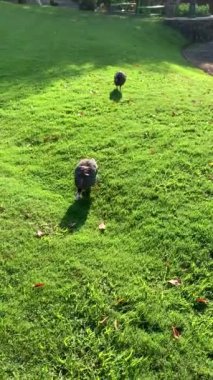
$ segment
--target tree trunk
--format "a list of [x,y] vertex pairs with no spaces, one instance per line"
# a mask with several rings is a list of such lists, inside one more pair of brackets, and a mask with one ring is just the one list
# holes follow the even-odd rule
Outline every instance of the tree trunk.
[[213,16],[213,0],[209,0],[209,6],[210,14],[212,14]]
[[195,16],[196,10],[196,0],[190,0],[189,13],[190,16]]

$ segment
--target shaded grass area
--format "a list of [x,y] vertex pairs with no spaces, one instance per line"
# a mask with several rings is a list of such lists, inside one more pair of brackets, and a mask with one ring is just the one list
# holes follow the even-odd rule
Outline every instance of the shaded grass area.
[[[58,9],[34,7],[19,7],[0,3],[1,59],[0,63],[1,191],[1,301],[0,311],[2,379],[210,379],[212,354],[211,333],[211,301],[200,309],[194,300],[198,297],[212,298],[212,279],[210,268],[212,251],[212,78],[188,66],[179,53],[184,41],[173,31],[166,28],[156,21],[103,16]],[[73,170],[80,157],[95,157],[100,168],[99,180],[91,195],[91,199],[75,203],[74,196]],[[114,91],[113,76],[118,69],[126,71],[127,79],[120,100]],[[182,278],[180,287],[170,287],[167,281],[176,277]],[[176,341],[172,336],[172,326],[177,326],[182,337]],[[103,220],[107,227],[104,234],[99,234],[98,225]],[[40,239],[35,236],[38,229],[46,234]],[[41,288],[32,288],[37,281],[46,284]]]

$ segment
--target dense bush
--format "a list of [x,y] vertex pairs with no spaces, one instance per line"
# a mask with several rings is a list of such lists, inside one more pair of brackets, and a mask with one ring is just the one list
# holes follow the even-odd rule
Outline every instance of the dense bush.
[[209,5],[207,3],[206,5],[196,6],[195,11],[196,16],[206,16],[210,15]]
[[[177,8],[176,15],[180,17],[185,17],[190,16],[190,4],[188,3],[181,3]],[[209,9],[209,5],[207,4],[205,5],[199,5],[201,6],[196,5],[195,10],[195,16],[208,16],[210,13]]]
[[81,10],[85,10],[94,11],[97,5],[97,1],[95,0],[80,0],[79,3],[79,9]]

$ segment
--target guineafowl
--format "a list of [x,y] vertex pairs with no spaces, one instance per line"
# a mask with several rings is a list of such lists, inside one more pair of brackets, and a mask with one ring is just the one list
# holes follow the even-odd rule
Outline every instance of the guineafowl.
[[84,191],[90,192],[91,187],[95,185],[96,181],[98,166],[95,160],[93,159],[82,159],[78,164],[75,169],[75,184],[77,188],[76,200],[77,199],[78,200]]
[[122,72],[117,72],[114,77],[114,82],[115,86],[120,87],[120,92],[121,90],[121,86],[124,85],[125,81],[126,83],[126,75]]

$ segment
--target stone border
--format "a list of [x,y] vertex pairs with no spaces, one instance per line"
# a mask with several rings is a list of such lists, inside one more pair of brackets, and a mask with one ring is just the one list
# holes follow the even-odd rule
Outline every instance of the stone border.
[[201,44],[191,45],[183,49],[182,53],[185,59],[187,60],[195,66],[201,69],[207,73],[213,76],[213,41]]

